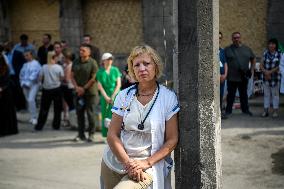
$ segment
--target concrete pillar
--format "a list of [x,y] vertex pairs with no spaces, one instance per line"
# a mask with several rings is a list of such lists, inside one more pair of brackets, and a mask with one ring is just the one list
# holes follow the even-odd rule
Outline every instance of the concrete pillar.
[[143,0],[142,2],[143,28],[144,42],[149,45],[155,48],[161,56],[165,66],[164,74],[165,74],[162,80],[163,83],[166,79],[169,83],[170,81],[169,85],[172,85],[173,77],[173,69],[172,65],[173,61],[173,50],[174,44],[173,29],[172,31],[173,25],[173,0]]
[[177,14],[178,22],[178,34],[177,38],[178,56],[178,63],[176,71],[178,82],[178,94],[181,107],[181,111],[179,115],[179,127],[180,137],[179,143],[175,151],[176,179],[176,189],[199,189],[204,188],[217,189],[221,188],[221,151],[220,130],[221,122],[220,118],[219,95],[219,62],[217,57],[219,42],[218,36],[219,28],[219,0],[179,0],[176,5],[177,10],[173,12]]
[[4,42],[9,40],[10,38],[10,27],[8,11],[8,2],[4,0],[0,0],[0,31],[0,42]]
[[268,11],[267,28],[267,32],[268,38],[272,38],[272,37],[276,38],[282,43],[284,43],[284,34],[283,36],[284,30],[284,22],[283,17],[284,19],[284,13],[283,9],[284,5],[284,1],[282,0],[268,0]]
[[71,48],[75,51],[77,51],[81,42],[83,34],[82,12],[82,9],[81,0],[61,0],[60,3],[60,36],[62,40],[66,40]]

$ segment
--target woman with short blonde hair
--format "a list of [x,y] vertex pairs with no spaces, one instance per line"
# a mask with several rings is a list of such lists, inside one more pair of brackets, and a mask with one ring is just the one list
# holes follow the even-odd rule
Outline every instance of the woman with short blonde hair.
[[101,168],[101,173],[103,184],[106,189],[132,189],[137,188],[144,189],[148,188],[157,189],[171,188],[170,181],[170,170],[173,165],[173,162],[170,156],[178,141],[178,127],[177,114],[180,108],[175,93],[171,91],[164,86],[158,84],[157,80],[162,73],[163,66],[160,58],[154,49],[146,45],[134,47],[128,59],[129,72],[138,83],[121,91],[116,98],[112,110],[113,115],[107,137],[108,145],[104,152]]
[[48,64],[43,65],[40,75],[40,80],[42,83],[42,94],[41,98],[40,109],[37,123],[34,128],[35,131],[41,131],[43,128],[47,120],[50,107],[52,102],[53,102],[54,110],[54,114],[53,118],[52,127],[55,130],[59,130],[60,128],[62,104],[62,100],[61,81],[63,80],[64,76],[64,72],[62,66],[57,64],[56,61],[56,57],[55,53],[52,51],[48,53]]
[[142,45],[144,46],[136,46],[132,51],[127,61],[128,65],[128,70],[131,77],[137,81],[137,79],[134,73],[133,64],[133,60],[137,57],[142,54],[147,54],[151,57],[153,61],[156,65],[156,69],[155,67],[156,72],[155,77],[156,79],[160,78],[163,72],[163,65],[160,57],[156,51],[154,49],[147,45]]

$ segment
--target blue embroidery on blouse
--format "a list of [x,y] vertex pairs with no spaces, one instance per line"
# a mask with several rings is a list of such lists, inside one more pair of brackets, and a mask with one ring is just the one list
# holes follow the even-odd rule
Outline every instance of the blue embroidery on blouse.
[[179,104],[178,104],[173,108],[172,112],[174,112],[179,108]]

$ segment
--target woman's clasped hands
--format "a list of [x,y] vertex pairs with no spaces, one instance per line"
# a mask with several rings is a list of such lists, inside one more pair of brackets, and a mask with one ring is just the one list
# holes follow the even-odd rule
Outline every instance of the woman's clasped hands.
[[146,175],[145,170],[146,170],[151,167],[151,166],[148,160],[138,160],[130,159],[124,166],[130,179],[131,179],[138,182],[143,181],[147,179],[145,173]]

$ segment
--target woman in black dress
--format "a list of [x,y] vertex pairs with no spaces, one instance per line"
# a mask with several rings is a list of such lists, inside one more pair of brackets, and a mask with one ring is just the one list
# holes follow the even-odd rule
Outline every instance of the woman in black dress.
[[3,48],[0,48],[0,136],[4,136],[18,133],[17,123],[16,112],[15,107],[13,101],[11,89],[10,87],[9,70],[8,66],[5,60],[1,50]]

